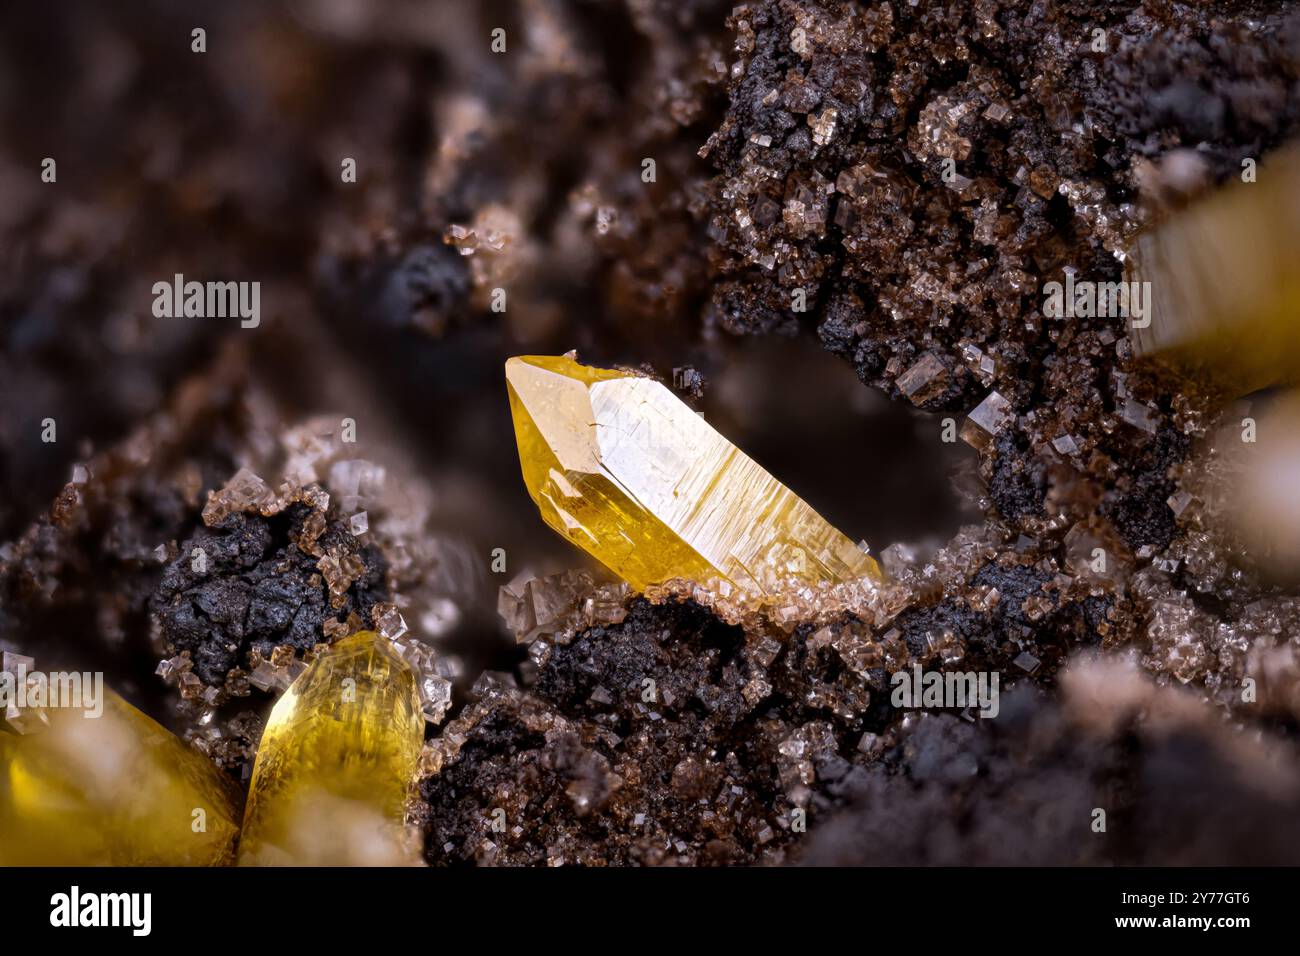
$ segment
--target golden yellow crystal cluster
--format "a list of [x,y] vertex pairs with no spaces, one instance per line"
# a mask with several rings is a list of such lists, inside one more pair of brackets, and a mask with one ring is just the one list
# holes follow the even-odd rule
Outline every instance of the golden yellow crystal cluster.
[[567,356],[512,357],[506,364],[506,376],[524,483],[548,525],[639,590],[676,579],[729,588],[751,595],[776,595],[792,587],[879,578],[876,562],[659,382],[626,372],[588,367]]
[[424,728],[414,673],[385,637],[363,631],[339,641],[313,661],[274,706],[257,754],[251,788],[241,822],[239,793],[226,776],[184,742],[110,691],[100,716],[70,708],[49,708],[0,732],[0,865],[211,865],[235,862],[243,864],[396,864],[417,861],[402,823],[406,793],[415,775]]

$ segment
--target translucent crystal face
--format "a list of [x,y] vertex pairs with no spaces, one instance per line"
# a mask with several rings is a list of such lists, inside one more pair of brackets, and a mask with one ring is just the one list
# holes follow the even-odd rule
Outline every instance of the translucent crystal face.
[[402,863],[400,827],[408,788],[414,776],[423,739],[424,721],[414,673],[387,639],[373,632],[359,632],[338,642],[313,662],[276,703],[260,743],[249,795],[240,847],[240,863]]
[[1206,380],[1234,395],[1281,383],[1300,381],[1300,324],[1294,319],[1300,307],[1300,201],[1287,173],[1300,156],[1300,147],[1293,146],[1268,159],[1257,182],[1234,182],[1141,234],[1126,258],[1126,279],[1149,286],[1150,314],[1131,324],[1132,345],[1138,354],[1152,356]]
[[876,562],[658,382],[622,372],[586,367],[567,357],[532,356],[509,359],[506,376],[524,480],[546,523],[639,589],[678,577],[703,583],[724,581],[750,593],[774,593],[791,584],[835,583],[879,575]]
[[155,866],[210,865],[232,862],[238,826],[239,799],[232,786],[208,759],[112,692],[106,691],[102,716],[94,717],[76,709],[48,709],[48,724],[23,735],[0,733],[0,865]]

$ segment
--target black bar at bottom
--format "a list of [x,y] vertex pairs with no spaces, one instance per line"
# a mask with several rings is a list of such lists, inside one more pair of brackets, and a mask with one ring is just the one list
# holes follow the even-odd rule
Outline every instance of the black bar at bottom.
[[[476,938],[495,950],[515,933],[525,946],[571,944],[602,950],[643,939],[673,947],[720,934],[733,946],[747,937],[768,950],[771,933],[792,933],[806,950],[831,943],[824,934],[847,933],[865,948],[895,937],[902,946],[949,941],[984,946],[1001,939],[1160,938],[1170,933],[1231,942],[1254,930],[1282,931],[1292,926],[1297,872],[1284,869],[794,869],[728,870],[326,870],[0,869],[0,923],[10,939],[36,934],[93,934],[129,945],[148,939],[261,947],[275,942],[340,944],[346,938],[370,939],[370,946],[466,945]],[[116,921],[116,926],[72,925]]]

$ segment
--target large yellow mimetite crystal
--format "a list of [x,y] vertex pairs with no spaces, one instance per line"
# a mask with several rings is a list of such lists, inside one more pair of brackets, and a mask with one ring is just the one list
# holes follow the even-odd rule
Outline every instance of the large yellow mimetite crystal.
[[308,666],[274,706],[258,749],[245,816],[239,855],[240,865],[395,865],[417,861],[403,825],[404,807],[423,743],[424,722],[414,672],[385,637],[373,632],[360,632],[337,642]]
[[205,757],[112,692],[105,689],[103,712],[98,717],[77,709],[47,708],[49,724],[22,736],[0,731],[0,865],[214,865],[232,862],[239,823],[239,796],[236,788]]
[[623,372],[584,366],[568,357],[528,356],[507,360],[506,377],[524,481],[547,524],[639,589],[677,578],[708,584],[728,583],[751,595],[773,594],[792,584],[837,583],[880,575],[875,561],[657,381]]

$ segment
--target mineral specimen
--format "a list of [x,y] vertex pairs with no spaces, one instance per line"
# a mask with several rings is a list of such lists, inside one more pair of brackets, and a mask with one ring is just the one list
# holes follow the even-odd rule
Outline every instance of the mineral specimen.
[[624,372],[586,367],[567,357],[514,357],[506,363],[506,376],[524,480],[546,523],[639,589],[676,578],[722,584],[755,594],[775,594],[788,584],[840,583],[879,575],[877,563],[658,382]]
[[413,672],[385,638],[374,632],[359,632],[336,643],[313,662],[275,705],[260,744],[249,794],[239,855],[240,865],[312,864],[359,865],[394,864],[408,860],[402,825],[407,789],[413,778],[423,739],[424,718]]
[[1289,171],[1300,156],[1300,148],[1294,147],[1268,159],[1259,171],[1259,181],[1233,183],[1140,236],[1127,261],[1129,281],[1150,283],[1152,310],[1146,323],[1133,322],[1133,345],[1138,354],[1157,356],[1187,371],[1197,372],[1236,395],[1300,377],[1300,331],[1293,318],[1300,301],[1300,216]]
[[182,542],[179,555],[164,567],[159,586],[151,601],[159,634],[170,649],[191,654],[194,674],[206,685],[222,687],[233,669],[246,665],[249,652],[256,651],[268,659],[276,647],[287,646],[302,653],[326,638],[324,624],[345,621],[352,612],[365,619],[373,607],[388,597],[382,556],[376,547],[359,542],[342,519],[327,520],[324,512],[296,502],[271,517],[240,512],[225,514],[215,526],[200,528]]
[[48,723],[22,735],[0,732],[0,865],[150,865],[154,866],[215,865],[233,862],[240,798],[230,783],[208,760],[111,691],[104,690],[103,712],[52,706],[43,712]]
[[[684,620],[676,602],[621,609],[562,579],[501,589],[502,610],[528,653],[520,689],[485,678],[438,739],[442,771],[427,781],[430,862],[1287,862],[1295,862],[1297,785],[1242,761],[1249,739],[1293,733],[1300,708],[1300,599],[1262,584],[1221,539],[1224,513],[1203,490],[1220,456],[1202,451],[1215,420],[1194,386],[1155,387],[1130,360],[1144,338],[1126,321],[1043,315],[1042,285],[1071,275],[1109,284],[1151,204],[1187,203],[1294,134],[1300,114],[1295,3],[1035,2],[784,0],[529,4],[506,57],[487,51],[497,5],[420,21],[398,3],[339,18],[337,4],[259,5],[232,0],[208,16],[228,55],[187,59],[185,88],[167,82],[184,50],[149,3],[49,36],[40,56],[21,55],[44,28],[37,4],[0,13],[0,57],[25,89],[46,62],[87,63],[69,83],[47,84],[47,109],[6,111],[3,136],[15,157],[74,154],[88,140],[123,144],[75,165],[77,190],[25,188],[22,164],[0,156],[1,236],[21,254],[6,279],[0,356],[0,651],[39,642],[141,688],[142,702],[207,724],[193,743],[229,772],[251,772],[262,695],[212,708],[209,694],[283,689],[316,646],[373,625],[415,667],[427,715],[442,716],[451,688],[406,626],[474,646],[465,679],[516,660],[477,632],[486,611],[455,590],[431,538],[410,530],[394,549],[360,463],[398,461],[354,448],[310,476],[271,457],[278,418],[323,408],[357,416],[366,443],[382,426],[419,451],[430,499],[482,526],[467,553],[510,544],[512,567],[541,567],[511,495],[496,495],[504,463],[481,390],[500,388],[495,342],[575,339],[640,360],[690,360],[725,382],[730,332],[812,332],[897,403],[964,420],[986,488],[963,487],[985,516],[934,556],[928,546],[885,549],[892,619],[855,600],[840,619],[806,617],[805,603],[781,598],[779,620],[735,630],[720,601]],[[279,276],[281,320],[245,337],[228,324],[155,322],[136,294],[179,257]],[[1075,708],[1056,675],[1080,644],[1131,649],[1143,670],[1217,704],[1171,722],[1145,693]],[[892,711],[886,676],[915,662],[999,671],[1012,688],[997,722]],[[874,447],[844,444],[806,459],[909,516],[923,498],[886,493]],[[1286,443],[1261,414],[1258,444],[1230,439],[1263,480]],[[327,188],[342,142],[366,143],[362,188]],[[330,489],[289,511],[278,477]],[[1285,544],[1284,512],[1258,498],[1273,544]],[[743,388],[743,401],[797,389],[792,380]],[[1081,824],[1095,806],[1110,807],[1111,837]],[[58,420],[59,442],[33,444],[44,416]],[[148,691],[147,670],[164,654],[167,686]],[[266,103],[287,104],[288,122],[266,123]],[[938,470],[925,455],[907,461],[906,475]],[[1096,682],[1111,695],[1127,682],[1106,671]],[[793,831],[794,807],[808,810],[809,833]],[[509,312],[485,303],[509,285]],[[817,422],[848,418],[828,402]],[[1076,724],[1114,723],[1095,738]]]
[[627,585],[620,583],[596,587],[592,576],[584,571],[568,571],[542,578],[519,578],[500,588],[498,600],[498,611],[508,629],[513,632],[520,643],[527,643],[543,636],[552,636],[561,641],[571,634],[573,628],[620,623],[626,615],[624,605],[627,595]]

